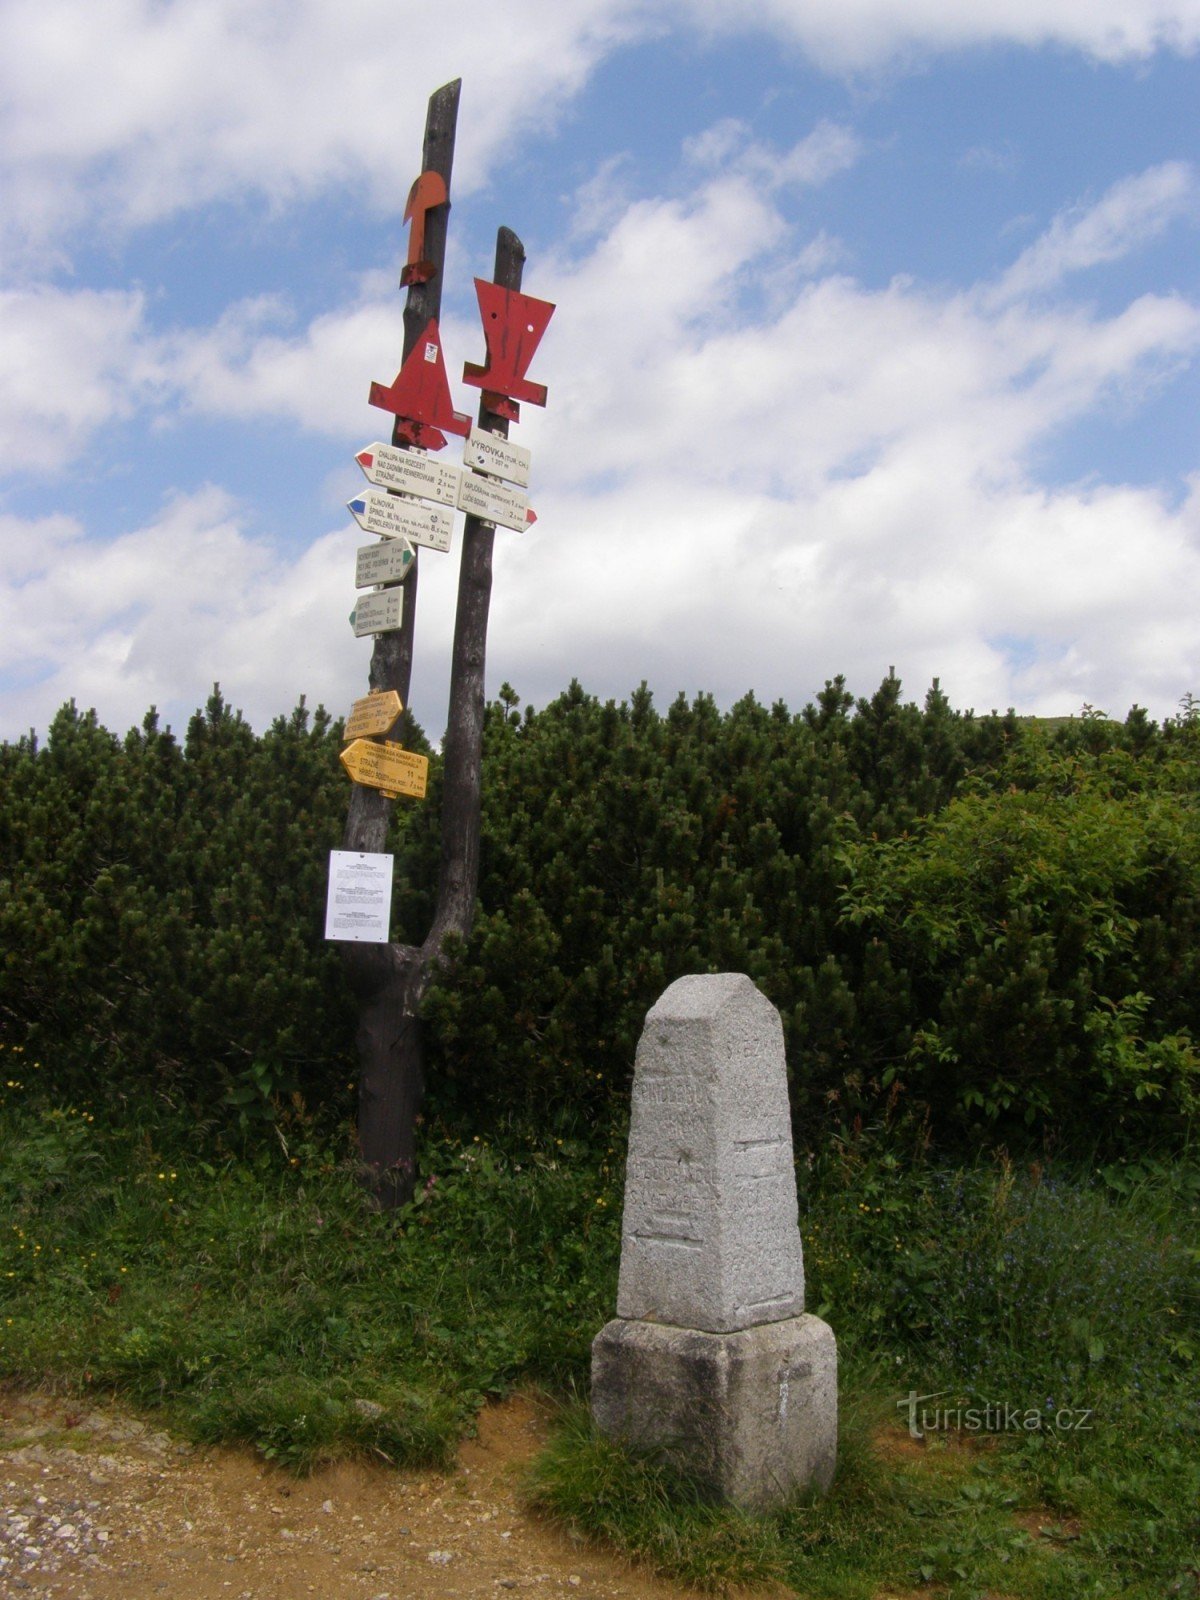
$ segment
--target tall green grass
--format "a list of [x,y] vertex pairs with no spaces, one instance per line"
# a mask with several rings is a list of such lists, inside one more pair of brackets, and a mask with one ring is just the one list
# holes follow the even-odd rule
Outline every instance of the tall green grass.
[[[713,1586],[782,1578],[807,1596],[868,1600],[887,1588],[931,1584],[951,1596],[1199,1595],[1200,1583],[1200,1171],[1185,1162],[1052,1170],[996,1158],[962,1169],[931,1166],[880,1148],[849,1146],[801,1168],[809,1304],[834,1325],[840,1348],[840,1465],[833,1492],[754,1520],[704,1503],[703,1493],[653,1457],[625,1455],[575,1411],[531,1477],[534,1502],[578,1531],[614,1543],[666,1573]],[[934,1427],[919,1443],[908,1436],[909,1393],[933,1397]]]
[[427,1141],[417,1199],[399,1218],[369,1211],[350,1162],[320,1149],[217,1162],[190,1154],[182,1128],[104,1128],[76,1110],[24,1111],[9,1106],[0,1120],[0,1377],[82,1393],[112,1391],[154,1409],[194,1439],[245,1441],[272,1458],[302,1469],[340,1454],[369,1451],[398,1463],[445,1461],[480,1405],[519,1379],[558,1386],[585,1368],[590,1338],[609,1313],[618,1244],[619,1211],[613,1162],[567,1138],[514,1156],[481,1141]]

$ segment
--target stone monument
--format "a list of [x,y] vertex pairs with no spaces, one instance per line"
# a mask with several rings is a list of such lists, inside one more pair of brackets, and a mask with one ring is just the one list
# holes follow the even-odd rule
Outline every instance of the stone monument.
[[616,1319],[602,1328],[592,1347],[592,1411],[600,1429],[637,1447],[659,1449],[706,1484],[715,1497],[749,1509],[765,1509],[804,1487],[829,1488],[836,1463],[836,1343],[828,1324],[804,1313],[803,1273],[782,1030],[778,1013],[745,974],[684,977],[670,986],[648,1014],[636,1054]]

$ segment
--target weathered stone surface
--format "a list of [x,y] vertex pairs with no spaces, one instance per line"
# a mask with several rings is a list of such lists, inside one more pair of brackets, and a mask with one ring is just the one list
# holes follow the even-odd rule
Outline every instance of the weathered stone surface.
[[782,1029],[777,1011],[744,974],[690,976],[673,983],[649,1012],[637,1051],[627,1171],[617,1315],[718,1334],[799,1316],[805,1303]]
[[707,1485],[714,1497],[751,1510],[764,1510],[809,1485],[827,1491],[835,1471],[837,1423],[836,1346],[832,1330],[820,1319],[807,1315],[722,1335],[619,1318],[607,1324],[594,1341],[592,1355],[592,1411],[602,1431],[640,1448],[656,1449]]

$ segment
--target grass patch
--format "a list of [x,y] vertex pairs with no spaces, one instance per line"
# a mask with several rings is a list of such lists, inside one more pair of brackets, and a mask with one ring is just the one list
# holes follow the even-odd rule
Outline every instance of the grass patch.
[[[842,1149],[807,1171],[804,1212],[810,1303],[836,1327],[841,1356],[839,1469],[832,1492],[752,1522],[713,1507],[651,1457],[625,1455],[576,1414],[535,1469],[528,1488],[533,1504],[583,1535],[613,1543],[663,1574],[714,1588],[780,1579],[816,1600],[871,1600],[893,1590],[1024,1597],[1200,1595],[1200,1174],[1186,1162],[1067,1174],[993,1160],[961,1171],[905,1162],[891,1152]],[[916,1441],[908,1429],[908,1393],[930,1396],[931,1427]]]
[[[527,1493],[543,1512],[676,1578],[717,1591],[748,1582],[783,1583],[816,1600],[865,1600],[923,1589],[951,1597],[1200,1596],[1200,1178],[1193,1163],[1127,1162],[1094,1174],[989,1160],[952,1170],[861,1145],[833,1150],[800,1171],[810,1305],[834,1325],[841,1352],[839,1472],[832,1493],[757,1519],[707,1504],[695,1486],[651,1457],[632,1458],[592,1430],[582,1403],[567,1407],[552,1446],[533,1468]],[[590,1341],[615,1304],[622,1150],[546,1134],[537,1145],[427,1137],[417,1200],[396,1218],[367,1212],[350,1166],[317,1144],[242,1160],[201,1158],[180,1126],[106,1126],[98,1112],[34,1106],[12,1092],[0,1110],[0,1379],[78,1394],[113,1392],[195,1440],[242,1442],[296,1471],[350,1453],[407,1465],[445,1463],[486,1398],[531,1381],[559,1394],[586,1392]],[[943,1408],[1009,1404],[1025,1419],[1019,1428],[928,1428],[923,1442],[909,1437],[905,1396],[938,1394]],[[1092,1412],[1088,1429],[1062,1426],[1065,1409]]]
[[77,1393],[111,1391],[153,1410],[192,1439],[244,1441],[272,1459],[301,1470],[339,1455],[369,1452],[399,1464],[444,1462],[483,1402],[520,1378],[557,1386],[584,1367],[591,1336],[608,1315],[616,1266],[619,1214],[608,1152],[590,1153],[567,1140],[513,1155],[479,1142],[434,1141],[426,1148],[418,1200],[397,1218],[369,1212],[350,1166],[320,1151],[217,1164],[186,1154],[179,1129],[106,1129],[75,1111],[16,1111],[0,1113],[0,1211],[11,1220],[0,1229],[0,1377]]
[[774,1522],[708,1503],[700,1487],[684,1475],[647,1455],[632,1455],[593,1429],[586,1407],[580,1402],[567,1411],[552,1441],[530,1469],[525,1485],[529,1503],[588,1539],[612,1545],[663,1574],[718,1593],[733,1584],[759,1583],[784,1577],[788,1561]]

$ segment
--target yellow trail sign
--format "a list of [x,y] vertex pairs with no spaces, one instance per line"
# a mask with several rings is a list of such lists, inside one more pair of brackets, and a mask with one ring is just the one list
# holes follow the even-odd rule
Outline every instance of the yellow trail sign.
[[392,726],[403,709],[399,694],[394,690],[374,692],[355,701],[343,732],[343,740],[347,742],[372,735],[386,733]]
[[340,752],[340,759],[352,779],[357,783],[376,788],[391,796],[403,795],[424,799],[427,784],[428,762],[426,757],[404,750],[395,743],[378,743],[368,739],[358,738]]

